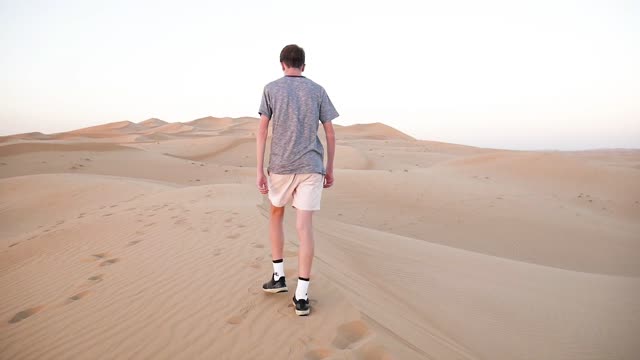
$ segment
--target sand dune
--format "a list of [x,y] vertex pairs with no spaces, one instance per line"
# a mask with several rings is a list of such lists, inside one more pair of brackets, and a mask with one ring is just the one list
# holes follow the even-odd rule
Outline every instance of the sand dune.
[[388,140],[394,139],[405,140],[414,140],[414,138],[393,128],[381,123],[375,123],[371,124],[359,124],[348,126],[340,127],[336,129],[336,138],[352,138],[365,139]]
[[151,129],[141,132],[144,134],[150,134],[159,133],[172,134],[179,133],[188,132],[194,129],[195,127],[179,123],[170,123],[172,124],[167,124],[154,127]]
[[141,129],[141,126],[130,121],[120,121],[101,125],[93,126],[67,132],[67,134],[82,134],[91,136],[102,137],[113,135],[116,133],[126,133],[136,131]]
[[140,125],[150,128],[156,127],[168,124],[167,122],[156,118],[151,118],[146,120],[145,120],[138,123]]
[[185,123],[188,125],[193,126],[200,129],[207,130],[212,130],[223,129],[233,125],[235,120],[231,118],[218,118],[209,116],[202,118],[198,119]]
[[[268,236],[268,200],[255,190],[255,118],[206,118],[175,124],[152,118],[139,123],[118,122],[57,134],[22,134],[3,138],[0,147],[0,311],[0,357],[10,359],[90,359],[137,358],[196,359],[635,359],[640,350],[635,338],[640,329],[640,243],[640,150],[603,150],[583,152],[518,152],[417,140],[381,123],[337,127],[336,185],[323,194],[323,207],[314,219],[316,254],[310,290],[313,309],[310,318],[296,317],[287,294],[267,296],[259,288],[271,272]],[[294,214],[289,206],[285,222],[285,269],[292,291],[297,277],[297,247]]]
[[[2,300],[2,317],[8,320],[0,325],[3,336],[3,355],[12,358],[72,358],[76,357],[105,358],[135,357],[244,359],[268,357],[297,358],[318,356],[322,354],[348,354],[366,350],[383,355],[385,351],[376,341],[373,334],[360,334],[357,330],[339,330],[350,323],[367,329],[358,312],[331,283],[319,277],[316,284],[318,300],[314,301],[314,316],[305,320],[297,317],[289,306],[288,295],[267,297],[258,287],[271,270],[264,241],[255,235],[266,231],[264,219],[255,207],[260,198],[249,186],[229,184],[179,188],[159,191],[131,186],[126,197],[104,203],[104,197],[87,194],[82,213],[57,214],[65,223],[47,225],[48,232],[20,241],[10,249],[28,248],[30,256],[23,254],[20,259],[3,260],[2,289],[12,289]],[[19,280],[38,269],[54,269],[37,275],[29,284]],[[21,339],[41,339],[27,348],[20,346]],[[292,280],[296,278],[295,269],[288,264],[287,273]],[[290,248],[286,257],[292,264],[296,254]],[[46,257],[34,251],[45,245]],[[84,179],[71,179],[78,185],[85,186]],[[114,188],[108,179],[95,179]],[[14,313],[12,303],[24,307]],[[30,289],[37,289],[37,294],[29,295]],[[79,190],[68,190],[67,197]],[[232,273],[220,274],[228,268]],[[266,347],[254,346],[263,342]]]
[[26,133],[18,134],[7,136],[0,137],[0,143],[4,142],[24,140],[47,140],[52,138],[52,136],[50,135],[44,134],[40,132],[29,132],[31,133]]

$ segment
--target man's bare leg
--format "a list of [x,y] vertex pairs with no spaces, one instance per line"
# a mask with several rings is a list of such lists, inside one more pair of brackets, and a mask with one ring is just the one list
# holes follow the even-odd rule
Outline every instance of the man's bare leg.
[[298,261],[299,259],[299,265],[298,269],[299,277],[309,279],[310,277],[311,270],[314,253],[314,241],[312,229],[312,221],[313,211],[303,210],[297,209],[296,227],[300,243]]
[[272,259],[273,260],[283,259],[284,236],[283,229],[283,223],[285,207],[276,207],[271,204],[270,229],[270,236]]
[[283,231],[284,207],[276,207],[271,204],[270,229],[269,233],[271,245],[273,271],[273,275],[269,282],[263,284],[263,289],[265,292],[274,293],[284,292],[288,291],[285,280],[283,257],[284,236]]

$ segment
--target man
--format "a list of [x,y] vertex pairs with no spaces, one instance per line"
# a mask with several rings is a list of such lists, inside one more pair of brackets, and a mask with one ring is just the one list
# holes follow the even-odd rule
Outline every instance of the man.
[[[288,292],[285,280],[283,257],[284,235],[283,231],[284,207],[290,200],[297,213],[296,227],[300,243],[298,261],[298,282],[293,301],[297,315],[308,315],[310,311],[308,292],[312,262],[314,253],[314,242],[312,230],[312,213],[320,209],[322,189],[331,187],[334,181],[333,168],[335,149],[335,134],[331,121],[339,116],[324,89],[320,85],[301,75],[305,68],[305,54],[303,49],[296,45],[288,45],[281,50],[280,61],[285,76],[265,85],[259,111],[260,117],[257,139],[257,187],[262,194],[267,194],[271,203],[270,232],[273,272],[271,279],[263,285],[263,290],[270,293]],[[272,137],[270,158],[266,177],[263,168],[264,155],[269,123],[272,123]],[[321,122],[326,135],[327,155],[326,170],[323,164],[324,149],[317,135],[318,127]]]

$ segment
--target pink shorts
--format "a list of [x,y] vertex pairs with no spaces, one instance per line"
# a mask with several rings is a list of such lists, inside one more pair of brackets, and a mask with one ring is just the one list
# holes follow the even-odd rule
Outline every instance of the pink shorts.
[[271,173],[268,177],[268,197],[274,207],[283,207],[293,198],[292,206],[297,209],[313,211],[314,210],[320,210],[321,195],[323,190],[324,176],[318,173],[300,174],[275,174]]

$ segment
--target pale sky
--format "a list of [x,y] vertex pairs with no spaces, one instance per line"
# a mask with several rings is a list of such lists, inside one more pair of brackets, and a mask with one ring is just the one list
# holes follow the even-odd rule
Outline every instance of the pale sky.
[[382,122],[418,138],[487,147],[519,149],[569,149],[640,147],[640,6],[638,1],[472,1],[95,1],[56,1],[0,0],[0,99],[0,135],[37,131],[52,133],[121,120],[141,121],[154,116],[169,122],[187,121],[206,116],[256,116],[263,85],[283,75],[278,61],[281,48],[294,42],[306,49],[306,76],[324,86],[340,114],[336,124]]

